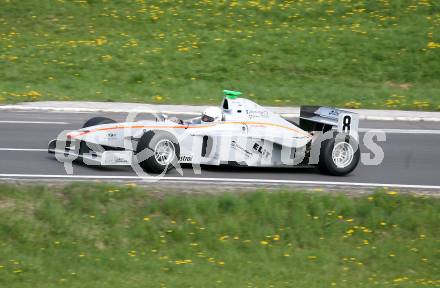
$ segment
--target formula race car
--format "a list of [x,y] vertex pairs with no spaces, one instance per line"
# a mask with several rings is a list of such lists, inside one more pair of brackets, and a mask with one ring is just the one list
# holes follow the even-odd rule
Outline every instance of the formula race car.
[[248,99],[240,98],[241,92],[226,90],[220,107],[208,107],[200,117],[187,120],[183,120],[161,114],[154,120],[117,123],[111,119],[103,117],[96,117],[89,120],[78,130],[61,133],[57,139],[50,141],[48,149],[49,153],[55,153],[56,158],[61,161],[79,160],[88,165],[128,165],[141,168],[143,172],[164,173],[184,163],[195,165],[231,165],[261,167],[290,167],[294,166],[317,167],[324,173],[334,175],[346,175],[356,168],[360,158],[360,152],[358,142],[358,114],[328,107],[310,106],[301,106],[299,123],[291,122]]

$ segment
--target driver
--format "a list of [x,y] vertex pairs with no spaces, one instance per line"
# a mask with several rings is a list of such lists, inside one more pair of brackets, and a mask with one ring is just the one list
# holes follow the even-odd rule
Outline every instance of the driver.
[[193,124],[208,123],[222,121],[223,117],[223,115],[222,110],[218,107],[207,107],[203,112],[200,118],[195,118],[186,122],[176,117],[171,117],[167,119],[174,122],[182,125],[189,124]]
[[201,122],[207,123],[210,122],[217,122],[222,120],[222,116],[223,116],[221,109],[218,107],[207,107],[203,112],[201,118]]

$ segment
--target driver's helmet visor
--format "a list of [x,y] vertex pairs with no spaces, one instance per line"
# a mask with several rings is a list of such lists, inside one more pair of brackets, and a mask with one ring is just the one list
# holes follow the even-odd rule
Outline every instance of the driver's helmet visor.
[[205,114],[203,114],[201,120],[204,122],[214,122],[214,118]]

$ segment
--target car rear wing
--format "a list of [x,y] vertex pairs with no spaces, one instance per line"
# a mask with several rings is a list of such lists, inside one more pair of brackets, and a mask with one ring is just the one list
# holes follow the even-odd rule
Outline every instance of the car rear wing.
[[302,129],[308,131],[319,131],[326,132],[333,129],[338,131],[342,133],[353,134],[358,134],[359,114],[348,111],[334,108],[317,106],[301,106],[300,111],[300,120],[299,124]]

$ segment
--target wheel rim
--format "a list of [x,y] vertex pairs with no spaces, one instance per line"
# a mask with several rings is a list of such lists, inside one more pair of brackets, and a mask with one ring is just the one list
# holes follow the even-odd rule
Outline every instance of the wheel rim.
[[157,162],[160,164],[164,166],[169,164],[174,160],[175,154],[175,150],[174,145],[170,140],[164,139],[158,142],[155,146],[154,152],[154,156]]
[[349,143],[345,142],[341,142],[336,144],[335,143],[332,153],[332,159],[334,164],[339,168],[344,168],[350,165],[354,157],[354,150],[352,146]]

